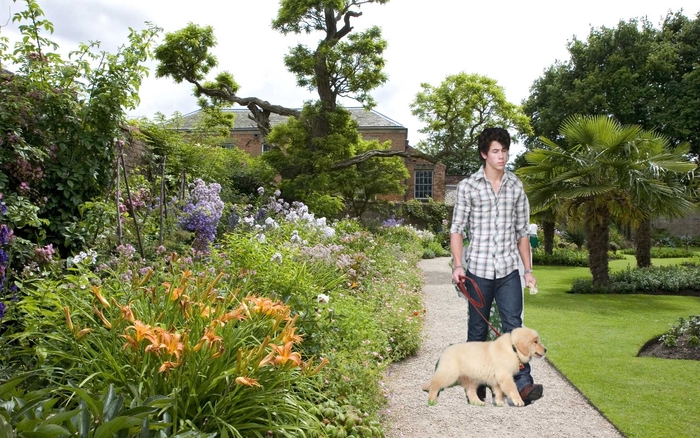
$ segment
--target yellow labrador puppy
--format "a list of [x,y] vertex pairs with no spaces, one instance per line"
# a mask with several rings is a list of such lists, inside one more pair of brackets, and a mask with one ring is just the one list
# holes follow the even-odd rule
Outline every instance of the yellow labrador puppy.
[[543,358],[547,350],[540,341],[538,333],[534,330],[522,327],[505,334],[494,341],[486,342],[469,342],[451,345],[442,353],[432,378],[422,386],[422,391],[429,391],[429,405],[435,405],[439,391],[457,383],[463,387],[470,403],[480,405],[486,404],[478,399],[476,391],[479,385],[486,385],[491,388],[495,397],[496,405],[504,406],[503,393],[517,406],[525,406],[519,394],[513,378],[523,364],[528,363],[532,357]]

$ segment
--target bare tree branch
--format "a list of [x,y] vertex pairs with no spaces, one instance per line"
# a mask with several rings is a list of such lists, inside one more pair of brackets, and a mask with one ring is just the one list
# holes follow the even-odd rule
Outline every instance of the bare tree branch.
[[354,28],[350,24],[350,17],[359,17],[363,14],[360,12],[348,11],[344,16],[344,20],[345,24],[343,28],[342,28],[334,35],[337,40],[341,39],[346,35]]
[[255,121],[264,137],[269,133],[271,128],[269,118],[271,113],[290,117],[299,118],[301,113],[298,109],[294,109],[272,104],[256,97],[248,97],[244,98],[237,96],[229,91],[217,89],[212,89],[204,87],[196,80],[187,79],[190,83],[194,84],[199,92],[208,96],[221,99],[228,102],[232,102],[248,108],[252,114],[248,117]]

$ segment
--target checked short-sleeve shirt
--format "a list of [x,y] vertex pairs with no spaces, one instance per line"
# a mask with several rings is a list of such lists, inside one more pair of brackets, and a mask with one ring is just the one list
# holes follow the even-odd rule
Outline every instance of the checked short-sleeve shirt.
[[464,248],[463,261],[465,269],[479,277],[489,279],[503,278],[518,268],[520,260],[517,244],[520,238],[529,237],[529,203],[521,182],[512,172],[505,171],[498,195],[496,195],[486,177],[483,166],[480,170],[459,183],[450,232],[464,234],[465,227],[468,231],[469,245]]

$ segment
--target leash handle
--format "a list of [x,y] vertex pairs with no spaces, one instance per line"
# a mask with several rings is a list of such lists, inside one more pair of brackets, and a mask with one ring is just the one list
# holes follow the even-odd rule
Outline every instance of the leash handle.
[[[481,291],[474,279],[464,275],[460,275],[457,277],[461,280],[457,284],[459,290],[462,294],[474,307],[478,308],[482,308],[485,304],[485,300]],[[465,279],[471,282],[481,302],[477,302],[474,298],[470,297],[466,289]],[[487,324],[496,335],[498,337],[502,336],[496,329],[489,321],[481,312],[477,311],[477,312]]]

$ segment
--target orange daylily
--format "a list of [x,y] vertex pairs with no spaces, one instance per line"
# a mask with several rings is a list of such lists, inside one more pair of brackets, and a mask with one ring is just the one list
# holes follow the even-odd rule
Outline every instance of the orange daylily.
[[329,363],[328,359],[324,357],[321,361],[319,365],[312,369],[313,365],[313,360],[309,360],[303,367],[304,371],[306,372],[308,376],[312,376],[316,374],[324,367]]
[[261,386],[258,381],[252,378],[240,376],[235,379],[235,382],[238,384],[253,387],[259,387]]
[[278,301],[274,301],[266,297],[262,297],[252,296],[247,298],[247,300],[253,303],[253,311],[270,316],[279,314],[287,316],[290,311],[289,307]]
[[282,340],[285,344],[289,342],[298,343],[302,341],[302,336],[295,333],[298,327],[290,325],[287,325],[282,332],[281,337],[282,335]]
[[146,339],[151,341],[153,343],[157,342],[156,336],[153,331],[150,325],[142,323],[141,321],[134,321],[133,325],[126,328],[125,332],[133,328],[134,334],[133,336],[127,335],[121,335],[119,336],[125,338],[127,342],[124,344],[123,349],[130,346],[134,349],[137,349],[142,340]]
[[71,309],[67,306],[66,305],[63,309],[64,314],[66,321],[68,327],[71,332],[74,332],[74,325],[72,321],[70,310]]
[[277,357],[275,357],[275,365],[284,365],[288,362],[292,362],[296,366],[300,366],[302,361],[300,353],[296,352],[292,352],[293,342],[288,342],[283,346],[271,345],[277,354]]
[[76,338],[79,340],[81,339],[88,334],[94,330],[91,328],[85,328],[81,330],[76,334]]
[[135,317],[131,308],[133,301],[131,301],[126,305],[123,306],[118,303],[112,296],[112,300],[116,307],[117,307],[121,310],[122,318],[128,321],[133,324],[134,324],[135,320]]
[[159,372],[169,372],[171,369],[176,367],[180,365],[180,363],[178,362],[167,361],[163,363],[159,369]]
[[213,327],[210,327],[204,334],[198,343],[192,350],[197,351],[206,344],[211,348],[214,344],[218,344],[221,349],[223,340],[222,336],[217,336]]
[[104,315],[97,307],[93,306],[93,311],[102,321],[105,326],[109,329],[113,328],[112,327],[111,323],[108,321]]
[[172,355],[174,354],[179,361],[181,355],[184,351],[184,344],[181,340],[181,335],[178,333],[172,333],[164,330],[159,333],[161,341],[161,349],[165,350],[166,353]]
[[110,306],[109,302],[101,294],[99,286],[97,286],[93,285],[92,287],[91,285],[91,293],[93,293],[99,302],[105,307],[109,308]]
[[245,309],[242,305],[233,310],[223,315],[219,320],[224,324],[234,319],[241,321],[246,318]]

